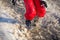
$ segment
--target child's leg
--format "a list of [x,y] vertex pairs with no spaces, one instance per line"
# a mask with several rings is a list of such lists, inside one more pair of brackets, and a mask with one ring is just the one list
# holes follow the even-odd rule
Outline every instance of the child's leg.
[[26,20],[31,20],[35,17],[36,13],[36,11],[34,5],[33,0],[24,0],[25,8],[26,6],[26,11],[25,16]]
[[[35,17],[36,13],[34,5],[33,0],[24,0],[24,2],[26,9],[25,17],[26,21],[26,25],[28,26],[31,24],[31,20]],[[27,24],[28,24],[29,25],[27,25]]]
[[34,2],[35,8],[37,12],[38,17],[44,17],[44,16],[46,12],[45,8],[46,7],[42,6],[41,7],[40,0],[33,0]]
[[37,17],[35,17],[34,22],[37,27],[38,25],[39,24],[41,20],[44,16],[46,12],[45,8],[43,7],[41,7],[40,0],[34,0],[35,8],[37,12],[36,11]]

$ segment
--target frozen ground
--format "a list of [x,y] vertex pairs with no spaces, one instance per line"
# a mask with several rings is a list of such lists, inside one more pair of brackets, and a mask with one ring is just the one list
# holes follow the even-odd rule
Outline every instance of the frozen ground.
[[38,26],[34,28],[32,27],[34,29],[27,31],[27,29],[25,27],[24,18],[24,14],[25,10],[23,2],[23,0],[20,0],[19,4],[17,1],[18,5],[17,3],[15,7],[12,5],[10,0],[0,0],[0,40],[60,40],[60,0],[46,0],[46,1],[48,5],[47,11],[45,16],[44,19],[43,18],[41,22],[40,20],[40,26]]

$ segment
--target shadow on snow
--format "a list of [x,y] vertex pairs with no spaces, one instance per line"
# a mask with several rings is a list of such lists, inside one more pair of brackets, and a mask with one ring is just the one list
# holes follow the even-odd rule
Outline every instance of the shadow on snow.
[[0,22],[2,22],[13,23],[13,24],[16,23],[20,23],[18,20],[14,19],[12,19],[0,17]]

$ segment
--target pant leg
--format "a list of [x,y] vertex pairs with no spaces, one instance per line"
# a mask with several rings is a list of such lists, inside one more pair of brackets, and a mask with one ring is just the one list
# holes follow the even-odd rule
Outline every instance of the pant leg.
[[46,10],[44,6],[41,6],[40,1],[41,0],[34,0],[35,6],[35,8],[37,12],[36,12],[38,17],[44,17],[44,16],[46,12]]
[[45,7],[41,7],[40,10],[37,11],[37,16],[40,17],[44,17],[46,13],[46,11]]
[[26,10],[25,16],[26,20],[31,20],[35,17],[36,13],[36,11],[34,5],[33,0],[24,0],[24,2]]

